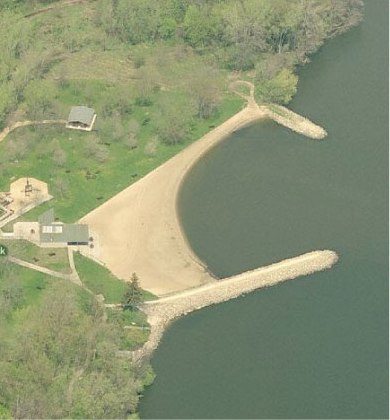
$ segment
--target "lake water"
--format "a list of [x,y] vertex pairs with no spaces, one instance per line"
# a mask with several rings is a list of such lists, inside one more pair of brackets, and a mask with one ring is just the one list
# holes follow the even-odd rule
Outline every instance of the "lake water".
[[388,6],[386,0],[366,0],[365,23],[346,34],[329,42],[300,73],[299,91],[290,107],[326,128],[329,134],[325,141],[317,142],[295,134],[271,122],[262,122],[241,130],[214,149],[193,169],[184,186],[179,203],[183,225],[194,250],[216,275],[224,277],[316,249],[331,249],[338,252],[340,260],[334,269],[256,292],[236,300],[194,313],[177,321],[166,333],[152,360],[157,376],[156,381],[146,392],[140,407],[141,418],[387,418],[388,408],[388,71]]

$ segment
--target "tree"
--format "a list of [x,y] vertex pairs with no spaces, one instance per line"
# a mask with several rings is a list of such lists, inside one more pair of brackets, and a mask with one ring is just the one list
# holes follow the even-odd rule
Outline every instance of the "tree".
[[155,123],[157,131],[162,142],[169,145],[184,142],[191,130],[192,116],[194,113],[193,105],[188,100],[170,97],[167,95],[160,99],[158,109],[155,115]]
[[56,195],[61,199],[63,199],[67,197],[69,193],[70,189],[69,183],[66,178],[61,177],[57,177],[53,182],[53,187]]
[[217,107],[221,99],[221,78],[216,68],[207,65],[204,65],[197,69],[192,75],[189,81],[189,92],[194,99],[197,110],[197,116],[200,118],[209,118]]
[[98,139],[94,136],[87,138],[85,142],[84,153],[85,157],[94,159],[99,163],[103,163],[108,159],[109,155],[109,151],[107,147],[105,145],[99,144]]
[[22,136],[12,140],[9,140],[6,146],[6,158],[10,161],[18,161],[24,158],[28,151],[28,141],[26,137]]
[[67,157],[66,152],[62,149],[56,149],[53,153],[53,162],[58,166],[62,167],[66,163]]
[[184,19],[183,24],[185,35],[185,40],[192,46],[196,48],[202,48],[216,42],[221,36],[222,28],[222,24],[219,16],[215,14],[214,8],[206,4],[202,5],[190,5],[187,10]]
[[286,104],[291,101],[292,97],[296,94],[298,78],[290,69],[282,69],[275,77],[270,80],[265,80],[261,78],[258,78],[257,95],[262,102],[274,102],[282,104]]
[[129,122],[128,127],[128,134],[125,138],[124,143],[130,150],[137,148],[138,144],[138,135],[140,130],[140,126],[137,120],[133,119],[132,118]]
[[156,154],[157,152],[158,140],[155,136],[155,138],[152,138],[146,145],[144,149],[144,152],[146,156],[150,157],[154,157]]
[[3,340],[4,334],[0,323],[0,417],[27,418],[125,418],[135,411],[141,386],[131,362],[117,356],[122,331],[116,324],[106,322],[100,304],[98,309],[88,301],[94,299],[67,282],[57,281],[42,293],[40,304],[26,307],[24,313],[19,314],[17,323],[7,330],[8,340]]
[[139,280],[137,274],[133,273],[129,282],[122,301],[124,310],[132,310],[136,309],[137,305],[141,303],[143,299],[142,298],[142,290],[139,284]]
[[24,92],[25,100],[28,107],[28,115],[32,120],[48,119],[52,115],[53,105],[53,100],[55,96],[55,89],[53,85],[49,83],[45,83],[44,87],[40,81],[34,81],[29,83]]
[[[8,281],[4,284],[2,286],[0,290],[0,311],[2,316],[7,317],[12,311],[21,307],[24,301],[24,292],[20,282],[19,278],[14,275],[13,274],[12,281]],[[8,277],[4,277],[5,279]]]
[[143,66],[138,69],[137,73],[138,79],[136,85],[136,97],[135,101],[136,105],[143,106],[150,106],[152,103],[152,98],[153,94],[159,89],[157,82],[159,77],[157,69],[153,67],[149,66]]

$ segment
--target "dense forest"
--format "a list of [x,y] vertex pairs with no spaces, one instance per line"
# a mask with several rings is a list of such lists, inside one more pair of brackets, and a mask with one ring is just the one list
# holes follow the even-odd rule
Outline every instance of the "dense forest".
[[124,345],[121,341],[123,331],[120,324],[107,315],[103,305],[89,293],[73,284],[29,270],[23,269],[4,259],[0,265],[0,419],[18,418],[122,418],[136,412],[139,395],[143,388],[153,377],[149,365],[133,367],[128,357],[117,356]]
[[[78,104],[92,105],[98,114],[97,129],[90,133],[69,133],[62,127],[34,127],[15,130],[0,145],[0,191],[7,191],[10,178],[29,175],[46,181],[54,198],[50,203],[62,221],[77,220],[100,203],[152,170],[194,140],[242,108],[243,101],[228,89],[229,82],[239,77],[254,82],[258,102],[288,103],[297,90],[297,71],[324,42],[358,24],[362,20],[363,4],[361,0],[87,0],[62,8],[64,1],[24,0],[0,0],[0,130],[15,121],[66,118],[70,106]],[[147,365],[135,368],[128,359],[118,357],[121,333],[117,325],[108,322],[104,308],[87,294],[73,286],[23,271],[10,263],[0,262],[0,418],[124,418],[136,412],[139,393],[152,376]],[[42,206],[25,215],[32,220],[43,211]],[[46,13],[33,14],[50,6],[56,6]]]
[[[92,25],[88,34],[79,19],[73,18],[58,26],[49,25],[37,26],[33,20],[24,19],[23,14],[34,6],[39,8],[54,2],[48,1],[5,0],[0,7],[0,40],[2,55],[0,66],[0,123],[4,124],[6,116],[24,99],[25,91],[30,81],[43,77],[52,65],[61,59],[61,53],[68,51],[72,52],[89,46],[105,49],[114,48],[116,41],[125,45],[155,44],[160,42],[184,46],[203,56],[210,65],[236,71],[255,70],[259,99],[265,101],[288,102],[296,91],[297,78],[294,73],[296,66],[306,62],[310,54],[317,50],[325,40],[338,34],[359,23],[362,17],[362,0],[159,0],[97,0],[94,9],[94,16],[84,17]],[[145,58],[139,55],[135,59],[141,66]]]

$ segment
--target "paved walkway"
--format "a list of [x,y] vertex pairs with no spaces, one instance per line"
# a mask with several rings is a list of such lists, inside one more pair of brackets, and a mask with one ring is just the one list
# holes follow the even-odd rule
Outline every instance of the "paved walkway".
[[20,266],[34,270],[48,275],[52,277],[59,278],[70,281],[79,286],[83,286],[79,278],[77,273],[73,272],[70,274],[61,273],[41,266],[23,260],[10,256],[7,259],[11,262]]

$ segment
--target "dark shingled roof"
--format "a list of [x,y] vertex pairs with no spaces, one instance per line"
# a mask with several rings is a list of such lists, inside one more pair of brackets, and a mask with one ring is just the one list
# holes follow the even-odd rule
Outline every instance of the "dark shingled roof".
[[94,109],[86,107],[87,106],[74,106],[73,108],[72,106],[68,119],[68,123],[81,123],[89,126],[92,123],[95,113]]

